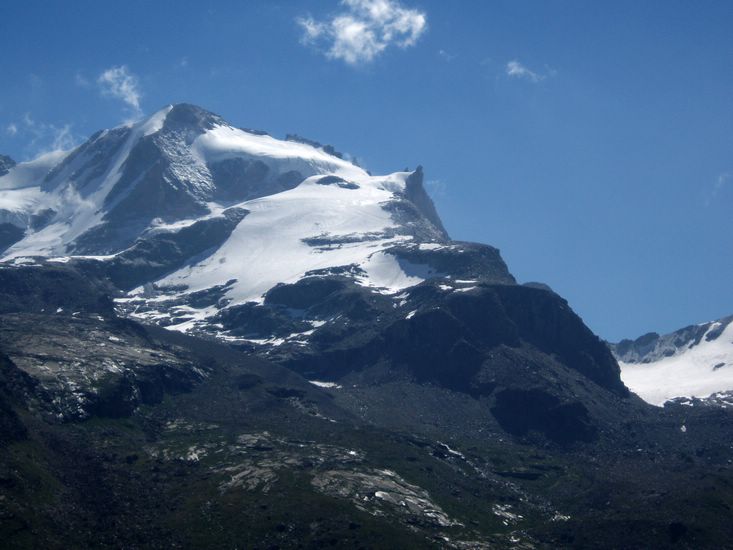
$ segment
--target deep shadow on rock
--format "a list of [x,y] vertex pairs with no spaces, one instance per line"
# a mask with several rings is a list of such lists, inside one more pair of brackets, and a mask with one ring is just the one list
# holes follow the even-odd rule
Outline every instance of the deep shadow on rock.
[[506,389],[497,393],[495,404],[490,410],[504,430],[516,436],[524,436],[533,431],[540,432],[549,439],[560,444],[566,444],[578,441],[589,442],[597,440],[597,428],[592,424],[586,407],[581,402],[562,403],[554,396],[539,390]]

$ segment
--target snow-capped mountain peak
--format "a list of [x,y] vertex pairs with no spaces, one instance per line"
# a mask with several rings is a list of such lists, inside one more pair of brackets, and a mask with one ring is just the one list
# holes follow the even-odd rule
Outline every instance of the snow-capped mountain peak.
[[[191,104],[169,105],[142,121],[95,133],[86,143],[59,156],[11,166],[0,182],[0,215],[6,231],[0,233],[0,253],[4,262],[39,256],[57,261],[97,261],[117,286],[130,292],[118,302],[135,316],[186,330],[212,329],[223,312],[247,304],[264,304],[266,294],[278,285],[291,285],[310,277],[339,277],[377,294],[395,294],[432,277],[513,282],[495,248],[451,242],[424,187],[422,169],[373,176],[329,147],[303,138],[277,139],[263,132],[237,128],[219,116]],[[444,257],[459,254],[462,260],[447,263]]]
[[[352,164],[315,147],[303,143],[289,142],[235,128],[216,115],[187,103],[166,107],[140,122],[98,132],[86,142],[61,158],[43,159],[14,166],[0,180],[0,189],[25,189],[24,193],[4,193],[5,210],[25,213],[14,218],[14,224],[25,230],[24,238],[4,253],[7,258],[29,255],[54,256],[70,254],[111,254],[130,246],[155,218],[170,222],[211,213],[210,202],[225,205],[293,188],[307,177],[318,174],[363,177],[367,173]],[[31,220],[42,211],[45,223]],[[51,168],[47,160],[56,161]],[[20,205],[12,204],[16,196]]]

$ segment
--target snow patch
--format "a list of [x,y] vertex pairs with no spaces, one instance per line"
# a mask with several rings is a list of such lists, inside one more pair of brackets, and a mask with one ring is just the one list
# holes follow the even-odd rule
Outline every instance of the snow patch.
[[334,382],[330,382],[313,380],[308,380],[308,382],[316,386],[323,388],[341,389],[343,387],[342,386]]
[[648,363],[629,363],[619,362],[623,382],[634,392],[650,404],[661,406],[667,401],[677,397],[707,397],[715,393],[733,390],[733,368],[714,368],[721,363],[729,364],[733,362],[733,323],[732,321],[716,339],[709,341],[705,337],[712,330],[720,327],[714,323],[696,346],[686,347],[678,354]]
[[0,190],[6,190],[23,188],[28,187],[39,187],[41,183],[50,170],[64,159],[71,152],[58,150],[43,154],[31,161],[19,163],[9,170],[9,172],[0,178]]
[[193,155],[204,163],[214,162],[235,157],[253,157],[277,162],[277,172],[298,171],[306,177],[316,174],[334,173],[346,177],[362,177],[367,174],[360,168],[312,146],[297,142],[279,140],[267,135],[258,135],[225,125],[218,125],[195,139],[191,148]]

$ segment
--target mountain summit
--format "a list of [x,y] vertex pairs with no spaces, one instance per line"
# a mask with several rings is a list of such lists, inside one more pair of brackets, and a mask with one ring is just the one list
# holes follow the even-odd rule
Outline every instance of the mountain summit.
[[[311,274],[339,273],[383,293],[393,293],[416,284],[439,271],[425,259],[446,247],[461,251],[482,267],[482,274],[498,282],[514,282],[496,251],[487,246],[480,250],[451,243],[424,186],[422,169],[376,177],[342,158],[332,147],[295,137],[280,141],[260,131],[239,129],[225,122],[221,117],[191,104],[168,106],[141,122],[95,133],[86,143],[63,155],[43,172],[20,163],[0,179],[0,215],[5,231],[3,259],[84,257],[108,261],[115,282],[134,296],[165,296],[178,303],[193,293],[216,292],[221,297],[216,306],[201,308],[186,318],[207,319],[224,307],[263,301],[266,292],[278,284],[292,284]],[[170,326],[179,324],[184,332],[194,327],[169,307]],[[457,278],[474,279],[473,274],[456,272]]]
[[[238,129],[228,124],[219,116],[192,105],[182,104],[166,107],[141,122],[96,133],[85,143],[71,151],[45,174],[30,172],[23,181],[24,165],[7,169],[11,173],[0,181],[0,188],[25,189],[26,203],[13,206],[9,195],[7,208],[25,215],[25,237],[4,253],[6,257],[36,255],[49,256],[114,254],[130,246],[147,231],[167,229],[172,224],[219,214],[225,209],[240,203],[290,190],[317,176],[328,175],[345,180],[359,180],[365,186],[390,193],[405,185],[406,174],[372,180],[364,170],[310,143],[277,140],[264,133]],[[435,209],[417,190],[413,190],[432,215]],[[442,228],[426,227],[426,233],[444,234]]]
[[[451,241],[423,184],[423,169],[374,176],[340,156],[333,147],[295,136],[280,141],[261,131],[239,129],[200,107],[184,104],[165,107],[144,121],[99,132],[77,148],[53,159],[13,166],[0,180],[6,241],[2,259],[6,265],[63,264],[112,285],[118,311],[134,319],[192,335],[212,337],[264,355],[312,379],[340,381],[357,375],[373,380],[403,375],[475,395],[499,394],[495,413],[511,432],[538,429],[557,441],[595,438],[597,430],[591,418],[598,401],[588,386],[577,385],[576,374],[617,398],[629,396],[610,351],[553,291],[534,285],[518,286],[497,250],[489,245]],[[512,408],[523,402],[533,403],[533,414],[517,423]],[[551,378],[568,382],[554,387]]]
[[[423,169],[373,176],[326,145],[292,135],[281,141],[261,132],[237,128],[211,112],[186,104],[167,107],[139,123],[101,131],[72,151],[50,153],[26,164],[4,160],[0,185],[0,518],[0,538],[9,547],[262,547],[487,548],[724,547],[731,538],[731,413],[723,408],[682,406],[688,402],[653,407],[628,391],[612,353],[558,294],[540,283],[517,284],[495,247],[451,240],[423,186]],[[730,339],[730,322],[693,330],[692,337],[706,357]],[[649,352],[644,341],[616,349],[628,360]],[[650,346],[666,355],[665,338]],[[711,365],[721,375],[730,367]]]

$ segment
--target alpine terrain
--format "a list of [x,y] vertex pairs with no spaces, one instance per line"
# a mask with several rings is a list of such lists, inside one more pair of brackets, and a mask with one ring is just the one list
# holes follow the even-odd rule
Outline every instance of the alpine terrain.
[[634,340],[624,340],[611,347],[621,366],[623,380],[630,388],[649,403],[660,405],[674,398],[687,405],[704,404],[725,406],[733,406],[733,339],[733,315],[716,321],[686,327],[664,336],[654,333],[649,333]]
[[197,106],[182,104],[165,107],[145,120],[96,133],[79,147],[21,163],[0,155],[0,541],[8,548],[319,548],[325,546],[352,548],[721,548],[733,541],[733,414],[724,407],[688,407],[689,401],[668,399],[732,389],[731,318],[661,338],[655,334],[612,346],[624,373],[609,347],[546,284],[518,284],[495,247],[451,240],[423,186],[423,168],[374,176],[331,147],[293,134],[279,140],[262,131],[239,128]]

